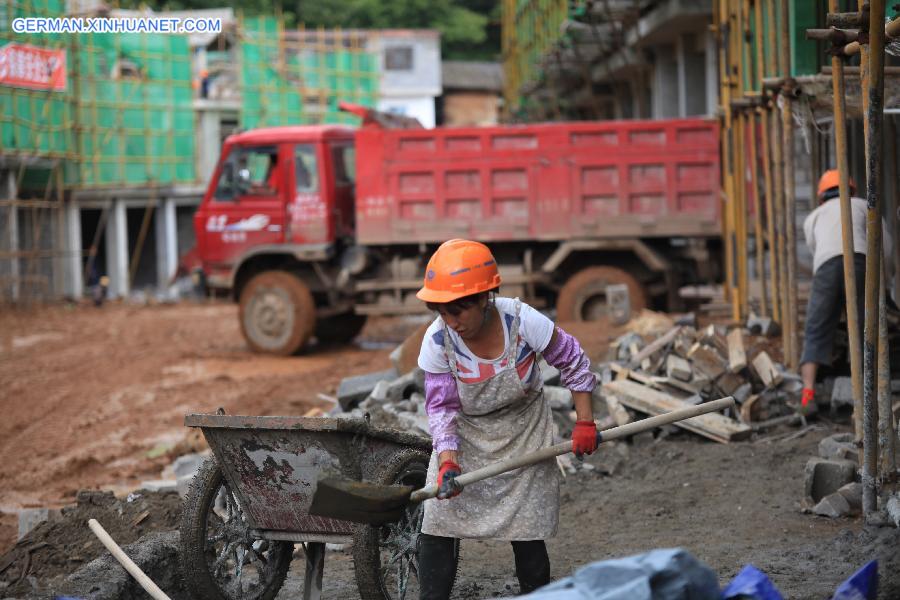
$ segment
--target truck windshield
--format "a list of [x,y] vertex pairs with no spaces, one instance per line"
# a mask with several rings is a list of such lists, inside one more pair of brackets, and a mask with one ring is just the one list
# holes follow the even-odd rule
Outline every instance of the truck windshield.
[[334,176],[336,184],[351,185],[355,183],[355,146],[351,144],[332,145],[332,159],[334,167]]
[[222,170],[217,185],[215,196],[216,201],[234,201],[240,196],[248,195],[263,196],[277,195],[278,191],[277,146],[260,146],[258,147],[244,147],[233,150]]
[[297,145],[295,148],[295,170],[296,192],[301,193],[313,193],[318,191],[318,173],[315,146],[311,145]]

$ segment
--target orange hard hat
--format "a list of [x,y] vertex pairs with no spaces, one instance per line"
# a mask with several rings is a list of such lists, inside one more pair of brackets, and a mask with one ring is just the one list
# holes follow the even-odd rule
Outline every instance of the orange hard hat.
[[[839,186],[840,180],[839,170],[831,169],[824,172],[820,178],[818,185],[817,195],[820,199],[828,190]],[[851,191],[855,191],[856,187],[852,178],[849,178],[849,186]]]
[[417,293],[418,298],[426,302],[447,303],[466,296],[495,289],[500,286],[501,280],[496,262],[490,250],[483,244],[473,241],[458,239],[453,239],[443,243],[434,253],[427,264],[424,285]]

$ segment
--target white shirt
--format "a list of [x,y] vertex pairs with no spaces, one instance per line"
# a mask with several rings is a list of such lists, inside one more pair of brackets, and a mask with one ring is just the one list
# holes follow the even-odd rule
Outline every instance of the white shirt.
[[[827,201],[811,212],[804,221],[803,227],[806,243],[813,255],[813,273],[817,271],[821,265],[832,258],[843,254],[840,200],[836,197]],[[853,244],[855,253],[866,254],[867,248],[866,222],[867,216],[867,201],[861,198],[851,197],[851,213],[853,228]],[[886,225],[882,228],[885,256],[892,257],[892,239]]]
[[[545,350],[553,335],[554,324],[549,318],[523,302],[520,309],[520,323],[517,343],[516,364],[520,379],[530,388],[537,389],[542,388],[542,381],[535,367],[535,353]],[[492,360],[482,359],[469,350],[460,336],[450,329],[450,339],[456,355],[459,380],[464,383],[478,383],[510,367],[507,363],[506,351],[509,347],[509,334],[515,314],[515,299],[497,297],[494,302],[504,324],[505,349],[502,355]],[[451,371],[443,348],[444,324],[441,318],[437,317],[427,330],[423,340],[418,361],[419,368],[432,373],[445,373]]]

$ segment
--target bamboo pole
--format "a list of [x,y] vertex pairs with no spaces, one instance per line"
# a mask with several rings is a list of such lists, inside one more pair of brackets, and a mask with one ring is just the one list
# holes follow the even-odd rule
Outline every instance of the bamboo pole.
[[877,509],[876,487],[877,469],[877,432],[878,412],[876,390],[878,375],[878,366],[876,355],[878,348],[878,325],[881,266],[882,224],[881,215],[882,151],[881,128],[883,120],[884,64],[884,50],[885,38],[882,19],[885,9],[885,0],[870,0],[869,5],[868,83],[863,89],[863,95],[869,97],[866,109],[866,182],[867,216],[866,222],[867,238],[865,298],[866,302],[863,356],[864,361],[863,440],[864,457],[862,475],[864,515],[868,517]]
[[[788,319],[787,296],[787,285],[784,235],[785,231],[784,218],[784,161],[780,118],[776,114],[778,93],[781,83],[774,91],[770,107],[770,115],[772,159],[774,176],[773,180],[775,192],[773,196],[775,240],[773,247],[777,266],[777,293],[781,309],[782,343],[784,356],[787,356],[787,350],[789,334],[785,323]],[[777,0],[768,0],[767,11],[769,25],[768,30],[769,65],[771,76],[780,79],[780,66],[781,58],[777,49],[775,6]]]
[[[832,55],[832,77],[834,124],[835,152],[836,162],[839,173],[840,206],[841,210],[843,260],[851,374],[854,402],[854,414],[855,436],[858,441],[862,439],[861,401],[862,397],[862,358],[861,354],[859,312],[855,267],[851,201],[849,189],[849,168],[847,152],[846,125],[846,105],[843,61],[840,56]],[[829,12],[836,12],[836,0],[829,0]]]
[[[759,190],[758,171],[758,151],[755,141],[757,126],[757,120],[755,116],[751,119],[752,177],[754,184],[756,223],[757,273],[760,281],[761,299],[761,313],[766,316],[775,314],[774,285],[772,287],[772,295],[771,312],[769,301],[769,293],[765,271],[765,242],[763,234],[762,217],[763,213]],[[756,56],[756,79],[758,83],[760,93],[762,93],[762,81],[766,75],[762,38],[763,29],[762,0],[754,0],[753,5],[755,29],[754,33]],[[771,183],[769,178],[766,121],[763,111],[755,110],[753,115],[759,115],[763,162],[763,185],[767,205],[766,216],[767,225],[771,223]],[[771,244],[772,237],[771,232],[768,236]],[[771,272],[774,278],[774,268]]]
[[784,61],[784,74],[788,79],[782,95],[782,130],[784,150],[785,220],[787,250],[786,254],[787,296],[787,316],[785,322],[788,332],[786,354],[786,362],[791,370],[798,369],[798,338],[797,333],[798,319],[796,269],[796,216],[793,112],[792,108],[794,87],[791,78],[791,70],[789,6],[788,2],[781,2],[781,14],[780,51]]
[[726,273],[724,289],[726,297],[734,307],[736,300],[733,286],[735,277],[733,226],[732,218],[734,199],[732,153],[733,149],[732,140],[731,77],[728,60],[728,47],[731,33],[728,24],[728,0],[719,0],[716,6],[718,17],[717,24],[719,40],[719,64],[721,87],[720,98],[724,116],[721,137],[721,149],[723,161],[723,189],[724,193],[723,214],[723,241]]
[[[746,314],[748,302],[748,251],[746,158],[746,114],[742,111],[737,115],[737,126],[735,140],[735,150],[736,201],[735,205],[738,270],[738,293],[739,299],[736,321],[740,321]],[[745,91],[745,76],[743,58],[744,54],[743,15],[747,0],[743,0],[734,12],[733,29],[734,52],[732,58],[734,64],[737,83],[736,95],[741,98]]]
[[[769,286],[771,293],[772,318],[781,323],[780,305],[778,301],[778,269],[776,265],[775,246],[775,222],[773,208],[772,170],[770,162],[769,145],[769,110],[764,106],[756,110],[760,115],[763,171],[763,183],[765,187],[766,203],[766,233],[768,238],[769,252]],[[762,6],[763,0],[756,0],[753,6],[756,20],[756,63],[758,71],[760,93],[765,94],[762,83],[768,69],[763,52],[763,15]],[[760,266],[760,272],[765,270]]]

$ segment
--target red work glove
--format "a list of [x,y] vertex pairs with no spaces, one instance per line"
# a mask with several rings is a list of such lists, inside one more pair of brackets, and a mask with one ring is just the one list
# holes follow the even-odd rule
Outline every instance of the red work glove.
[[438,490],[437,499],[448,499],[461,494],[462,488],[455,480],[461,473],[461,467],[453,461],[447,460],[440,464],[437,480]]
[[572,433],[572,450],[579,459],[582,459],[584,454],[591,454],[597,449],[597,429],[594,420],[579,420],[576,423]]

